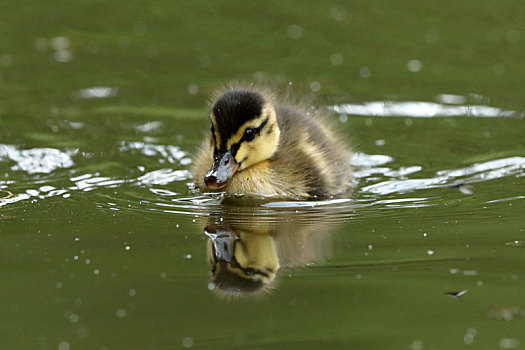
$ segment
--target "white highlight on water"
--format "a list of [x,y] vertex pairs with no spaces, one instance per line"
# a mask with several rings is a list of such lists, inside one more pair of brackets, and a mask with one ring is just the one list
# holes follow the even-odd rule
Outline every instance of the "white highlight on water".
[[[448,105],[440,103],[417,101],[374,101],[357,104],[345,104],[332,106],[329,108],[338,113],[344,113],[352,115],[386,117],[411,117],[418,118],[441,117],[485,117],[489,118],[498,117],[523,117],[525,113],[511,110],[506,110],[496,107],[485,105]],[[456,95],[439,95],[438,99],[442,100],[445,103],[458,103],[463,99]]]

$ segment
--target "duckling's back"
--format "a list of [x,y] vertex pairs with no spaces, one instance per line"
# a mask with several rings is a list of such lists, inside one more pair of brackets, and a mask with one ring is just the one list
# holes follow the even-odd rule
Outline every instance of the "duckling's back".
[[328,118],[317,111],[306,111],[298,108],[282,105],[277,108],[278,122],[281,132],[279,148],[272,162],[276,178],[281,178],[283,183],[293,184],[296,193],[302,197],[306,196],[310,198],[324,198],[343,193],[349,189],[351,181],[350,149],[329,125]]

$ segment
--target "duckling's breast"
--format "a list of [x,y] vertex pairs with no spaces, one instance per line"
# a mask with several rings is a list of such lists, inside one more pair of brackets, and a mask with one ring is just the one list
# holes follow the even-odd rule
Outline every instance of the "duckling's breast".
[[256,164],[250,167],[236,173],[234,177],[230,181],[226,188],[227,193],[234,196],[243,195],[256,195],[268,197],[305,197],[305,193],[297,190],[293,183],[287,181],[283,176],[285,174],[276,172],[275,160],[268,160]]

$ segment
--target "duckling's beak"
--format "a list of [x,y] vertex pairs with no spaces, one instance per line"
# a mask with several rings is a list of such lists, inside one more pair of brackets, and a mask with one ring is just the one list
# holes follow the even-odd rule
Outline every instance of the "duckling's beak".
[[218,152],[215,157],[213,164],[209,171],[205,174],[204,179],[206,185],[208,189],[215,190],[224,188],[228,182],[236,172],[240,164],[236,162],[230,150],[226,152],[222,153]]

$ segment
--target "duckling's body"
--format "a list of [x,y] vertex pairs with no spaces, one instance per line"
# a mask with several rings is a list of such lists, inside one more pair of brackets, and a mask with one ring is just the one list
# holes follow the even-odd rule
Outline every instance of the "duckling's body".
[[323,198],[344,193],[349,187],[351,179],[350,154],[348,149],[324,122],[317,112],[306,112],[302,107],[295,107],[277,102],[271,93],[253,88],[231,88],[220,94],[212,107],[210,118],[212,125],[210,135],[204,142],[194,159],[193,170],[197,187],[204,192],[215,191],[223,191],[232,196],[269,196],[281,198],[306,199]]

